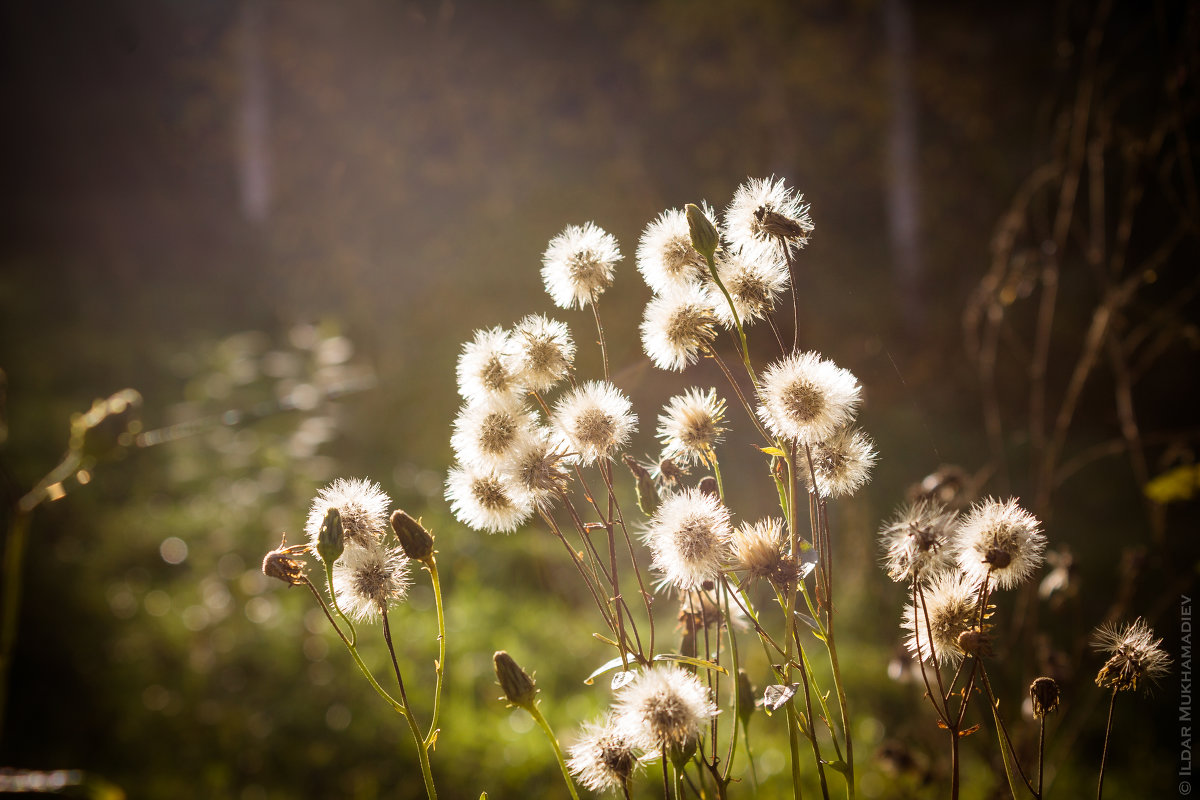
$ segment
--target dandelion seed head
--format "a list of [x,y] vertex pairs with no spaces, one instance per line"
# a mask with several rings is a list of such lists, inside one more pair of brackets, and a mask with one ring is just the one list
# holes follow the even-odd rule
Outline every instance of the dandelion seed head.
[[613,384],[601,381],[591,381],[568,391],[555,405],[551,423],[558,437],[561,449],[576,455],[580,463],[586,465],[608,456],[625,446],[636,429],[637,417],[632,411],[632,404]]
[[618,789],[627,784],[638,762],[638,753],[633,744],[616,725],[613,717],[585,724],[578,739],[568,750],[570,757],[567,762],[568,769],[588,789],[599,792],[608,789]]
[[682,394],[670,398],[658,419],[657,435],[663,445],[662,458],[690,464],[707,462],[726,429],[723,425],[726,408],[725,401],[717,395],[715,389],[702,390],[693,387]]
[[957,664],[965,654],[960,640],[964,634],[974,630],[978,617],[979,585],[957,572],[941,572],[924,585],[915,608],[910,604],[905,606],[902,626],[907,635],[905,644],[914,657],[931,664],[935,657],[942,664]]
[[529,315],[518,322],[510,335],[510,368],[519,383],[531,391],[544,391],[550,388],[570,372],[575,354],[575,345],[566,324],[542,315]]
[[[812,446],[811,451],[818,494],[823,497],[838,497],[851,496],[868,481],[877,456],[871,439],[860,430],[850,425],[837,430],[832,436]],[[813,478],[806,469],[800,471],[808,483]]]
[[445,495],[456,518],[470,528],[491,533],[515,531],[533,512],[532,504],[527,495],[516,489],[507,478],[491,470],[462,465],[451,470],[447,478]]
[[895,518],[881,529],[880,534],[884,566],[892,580],[899,582],[917,577],[928,580],[934,575],[950,568],[955,564],[951,544],[959,514],[933,501],[921,500],[903,507]]
[[346,547],[352,544],[368,547],[379,541],[387,530],[388,520],[387,516],[391,500],[378,484],[366,479],[346,479],[338,478],[322,489],[314,499],[307,517],[305,529],[311,552],[317,555],[321,528],[330,509],[335,507],[340,513]]
[[1007,589],[1022,583],[1031,577],[1042,564],[1046,541],[1037,518],[1020,507],[1014,499],[1002,502],[989,498],[973,506],[960,524],[955,539],[955,551],[958,564],[963,573],[976,582],[982,582],[986,577],[995,588]]
[[358,620],[370,620],[380,615],[381,610],[402,599],[408,586],[408,559],[398,550],[386,547],[380,542],[375,542],[369,546],[348,545],[342,555],[333,566],[333,590],[339,606],[343,611]]
[[548,432],[543,429],[537,429],[514,449],[501,471],[518,493],[525,493],[535,509],[548,510],[559,496],[566,490],[572,475],[566,468],[567,454],[554,445]]
[[[739,320],[743,325],[770,315],[779,296],[786,291],[790,283],[790,277],[786,263],[774,251],[768,250],[753,254],[731,250],[721,253],[717,263],[717,271],[722,283],[731,296]],[[707,287],[718,321],[727,328],[734,328],[734,318],[728,302],[715,283]]]
[[672,287],[664,294],[654,298],[647,304],[640,328],[644,350],[656,366],[662,369],[680,371],[697,360],[701,352],[716,336],[716,316],[712,301],[705,288],[698,284],[691,284],[682,288]]
[[489,398],[515,398],[524,391],[510,367],[512,346],[508,332],[499,327],[489,329],[476,331],[472,340],[463,346],[457,365],[458,388],[461,396],[468,401],[481,400]]
[[787,531],[783,520],[776,518],[766,518],[753,523],[744,523],[733,532],[731,541],[732,563],[734,569],[745,574],[748,580],[764,579],[779,587],[787,586],[796,576],[796,563],[794,558],[787,553],[788,545]]
[[749,179],[737,189],[725,213],[724,230],[733,248],[744,253],[779,251],[779,243],[796,250],[805,246],[814,227],[809,214],[809,206],[803,202],[803,196],[788,188],[782,179]]
[[633,680],[619,691],[614,707],[616,726],[626,738],[639,748],[651,753],[661,751],[664,746],[668,748],[684,747],[696,741],[704,725],[718,713],[711,699],[709,691],[696,676],[675,666],[663,665],[641,671]]
[[612,284],[615,264],[622,258],[616,238],[589,222],[582,226],[569,226],[551,240],[543,256],[542,277],[547,291],[556,305],[562,308],[582,308],[595,302],[604,291]]
[[716,580],[728,556],[728,546],[732,534],[729,509],[715,497],[690,487],[663,500],[650,522],[645,534],[645,539],[653,554],[651,566],[662,573],[664,582],[682,589],[694,589],[708,580]]
[[812,351],[788,356],[770,365],[762,374],[760,382],[758,415],[772,434],[805,443],[819,443],[853,420],[860,400],[861,388],[853,374],[828,360],[823,360],[818,353]]
[[[637,252],[637,267],[644,280],[655,294],[662,294],[674,288],[681,288],[704,280],[707,272],[707,266],[704,258],[692,245],[689,225],[684,210],[671,209],[663,212],[647,226],[640,239]],[[706,202],[702,207],[706,216],[713,220],[716,216]]]
[[1122,626],[1111,624],[1103,626],[1094,631],[1091,647],[1109,658],[1096,676],[1096,685],[1120,691],[1134,690],[1143,679],[1156,682],[1167,674],[1171,660],[1161,646],[1162,638],[1154,638],[1154,631],[1140,617],[1131,624]]
[[485,468],[500,468],[533,432],[536,421],[536,416],[518,400],[502,397],[477,400],[464,406],[455,421],[451,442],[455,455],[461,462]]

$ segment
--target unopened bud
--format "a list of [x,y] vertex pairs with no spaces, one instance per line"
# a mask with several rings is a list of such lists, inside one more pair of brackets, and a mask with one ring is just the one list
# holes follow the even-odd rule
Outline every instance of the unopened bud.
[[701,492],[710,495],[719,499],[719,486],[714,476],[705,476],[699,483],[697,488]]
[[434,553],[433,546],[434,540],[432,536],[422,525],[403,510],[397,509],[393,513],[390,519],[391,525],[402,548],[409,558],[418,561],[426,561]]
[[991,655],[991,637],[985,632],[973,629],[962,632],[958,637],[957,641],[959,648],[965,653],[972,656],[983,657]]
[[496,676],[508,702],[512,705],[524,708],[531,711],[536,697],[537,691],[534,681],[512,658],[506,651],[496,651],[493,659]]
[[659,501],[658,493],[649,470],[636,461],[631,455],[623,454],[623,461],[635,478],[636,495],[639,508],[646,516],[652,516],[658,507]]
[[1047,677],[1039,677],[1033,681],[1029,688],[1034,716],[1043,717],[1047,714],[1056,710],[1060,699],[1060,688],[1054,679]]
[[696,251],[708,259],[712,258],[719,245],[719,235],[714,225],[697,205],[689,203],[686,207],[686,213],[692,245]]
[[344,533],[340,511],[335,507],[331,507],[326,513],[319,532],[317,549],[318,555],[325,564],[332,566],[344,551]]
[[304,567],[303,563],[296,560],[293,556],[300,555],[307,551],[307,546],[301,545],[285,547],[286,538],[285,534],[278,549],[272,550],[265,556],[262,566],[263,573],[268,577],[275,578],[291,585],[302,585],[306,580]]

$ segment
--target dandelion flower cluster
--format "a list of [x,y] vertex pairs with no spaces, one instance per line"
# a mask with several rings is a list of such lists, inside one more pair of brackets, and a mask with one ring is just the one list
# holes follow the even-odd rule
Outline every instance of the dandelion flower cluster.
[[592,381],[571,390],[556,403],[551,423],[560,438],[562,448],[574,454],[582,464],[587,465],[606,457],[627,444],[637,425],[637,416],[631,412],[632,404],[613,384],[602,381]]
[[510,365],[511,349],[509,334],[501,328],[496,327],[489,329],[476,331],[473,340],[464,345],[458,361],[457,372],[459,392],[467,401],[500,398],[512,398],[520,395],[523,389]]
[[960,574],[953,572],[945,572],[934,576],[931,582],[925,584],[918,597],[916,606],[905,605],[903,626],[908,634],[906,645],[913,656],[927,663],[957,664],[965,654],[961,642],[963,635],[974,631],[978,617],[979,587]]
[[711,297],[702,285],[690,284],[682,287],[675,287],[649,301],[640,328],[644,350],[656,366],[665,370],[681,371],[689,365],[696,362],[702,352],[716,337],[716,312]]
[[519,492],[508,478],[492,470],[460,465],[450,471],[446,483],[446,496],[456,517],[471,528],[491,533],[514,531],[529,518],[533,511],[533,504],[529,497]]
[[626,787],[639,761],[638,750],[610,716],[598,722],[585,724],[578,739],[568,750],[570,757],[567,762],[568,768],[586,788],[596,791]]
[[[707,268],[704,258],[692,245],[689,225],[684,210],[670,209],[663,212],[647,226],[640,239],[637,251],[637,268],[648,286],[656,294],[661,295],[671,290],[702,282],[706,278]],[[705,206],[706,215],[712,217],[711,210]]]
[[787,187],[782,179],[748,179],[738,188],[725,213],[724,229],[734,248],[741,252],[748,253],[765,250],[779,250],[775,243],[782,243],[791,249],[805,246],[814,227],[809,214],[809,206],[803,202],[803,197]]
[[546,391],[569,373],[573,363],[575,352],[575,345],[566,324],[541,315],[528,315],[515,325],[510,335],[510,369],[520,383],[531,391]]
[[368,620],[378,615],[392,603],[403,598],[408,584],[408,560],[399,549],[387,544],[388,514],[391,500],[376,483],[363,479],[337,479],[319,492],[311,507],[306,524],[311,553],[319,553],[320,531],[330,510],[336,508],[340,515],[344,549],[333,565],[333,592],[339,606],[357,619]]
[[779,437],[805,443],[816,443],[826,439],[853,420],[860,400],[861,388],[852,373],[810,351],[785,357],[769,366],[761,376],[758,414],[769,431]]
[[977,583],[987,580],[995,587],[1005,589],[1018,585],[1032,576],[1042,562],[1046,541],[1037,518],[1020,507],[1014,498],[1005,502],[989,499],[974,506],[960,524],[956,535],[955,548],[959,567],[966,576]]
[[1105,625],[1095,631],[1092,640],[1092,648],[1109,657],[1096,677],[1096,685],[1118,691],[1135,690],[1141,680],[1157,681],[1167,674],[1171,660],[1161,646],[1162,638],[1154,638],[1154,631],[1140,618],[1125,626]]
[[615,703],[616,726],[628,741],[649,753],[661,752],[663,748],[684,748],[698,739],[704,725],[718,713],[711,699],[709,691],[696,676],[675,666],[665,665],[643,670],[628,684],[621,689]]
[[933,575],[952,568],[954,564],[950,547],[950,542],[958,517],[957,513],[933,502],[922,500],[904,507],[880,532],[885,568],[893,581],[902,581],[920,577],[927,579]]
[[[873,443],[866,434],[854,427],[848,426],[838,430],[830,437],[818,443],[811,448],[812,463],[817,493],[823,497],[840,497],[852,495],[868,481],[876,459]],[[801,474],[811,482],[812,476],[804,469]]]
[[662,458],[685,464],[707,463],[711,458],[715,445],[719,443],[724,432],[725,401],[717,396],[715,389],[702,390],[698,388],[691,388],[683,394],[672,397],[664,407],[663,413],[659,416],[657,434],[663,445]]
[[574,307],[581,308],[593,304],[612,283],[615,265],[622,257],[616,238],[589,221],[583,226],[569,226],[561,233],[553,238],[543,256],[542,277],[547,291],[557,306],[566,309]]
[[783,520],[776,518],[767,518],[754,523],[743,524],[734,531],[731,540],[732,568],[745,574],[748,579],[765,579],[779,587],[787,586],[796,576],[796,562],[787,552],[788,546],[787,533]]
[[454,423],[454,430],[451,441],[453,448],[463,462],[483,467],[498,467],[532,435],[535,423],[535,416],[516,399],[486,399],[467,404],[460,412]]
[[727,557],[728,545],[732,534],[729,510],[715,497],[696,489],[689,488],[667,498],[659,507],[649,524],[645,538],[653,554],[652,567],[662,573],[664,582],[674,585],[681,589],[693,589],[718,576]]
[[[749,253],[731,250],[721,253],[716,266],[721,283],[729,293],[739,321],[743,324],[767,317],[772,311],[779,296],[788,290],[790,279],[787,266],[774,252]],[[710,285],[708,289],[718,321],[727,328],[734,328],[734,319],[728,301],[715,285]]]

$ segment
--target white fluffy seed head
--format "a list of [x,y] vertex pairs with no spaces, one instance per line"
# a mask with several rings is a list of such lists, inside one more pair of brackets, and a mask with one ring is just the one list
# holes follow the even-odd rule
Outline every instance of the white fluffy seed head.
[[381,611],[404,597],[408,584],[408,560],[399,550],[386,547],[380,541],[366,547],[349,543],[333,567],[333,590],[339,606],[343,611],[358,620],[370,620],[380,616]]
[[457,373],[459,393],[467,401],[504,397],[508,398],[519,397],[524,391],[511,367],[511,346],[509,334],[500,327],[476,331],[472,340],[464,345],[457,364]]
[[[868,481],[877,456],[871,439],[860,430],[850,425],[837,430],[833,435],[812,446],[811,452],[818,494],[823,497],[842,497],[852,495]],[[812,481],[812,476],[806,468],[801,471],[807,483]]]
[[726,405],[713,388],[706,390],[691,388],[684,393],[670,398],[658,418],[657,434],[663,446],[661,458],[687,464],[707,463],[711,458],[715,445],[719,443],[726,429],[723,425],[725,418]]
[[559,496],[565,491],[571,480],[571,472],[566,468],[567,454],[553,443],[550,433],[544,429],[538,428],[515,448],[500,471],[517,493],[526,495],[535,509],[548,510]]
[[788,538],[784,521],[777,518],[766,518],[753,523],[746,523],[738,527],[733,533],[731,541],[732,564],[733,569],[746,575],[747,579],[766,579],[778,587],[783,587],[796,577],[796,562],[788,553]]
[[955,564],[951,543],[958,519],[958,513],[929,500],[920,500],[902,508],[893,519],[879,531],[884,566],[892,580],[899,582],[917,578],[927,581],[940,572],[950,569]]
[[661,573],[663,582],[685,590],[695,589],[708,580],[716,580],[728,559],[731,534],[730,511],[716,497],[694,488],[688,488],[665,499],[661,504],[650,521],[644,537],[653,555],[651,567]]
[[[639,242],[637,253],[637,268],[648,286],[656,294],[662,294],[673,288],[682,288],[692,283],[703,282],[707,275],[707,266],[704,257],[692,246],[689,225],[684,210],[671,209],[663,212],[646,227]],[[704,204],[702,208],[709,219],[715,219],[715,215],[708,205]]]
[[905,606],[902,627],[907,636],[905,644],[914,657],[931,664],[935,659],[942,664],[956,664],[965,656],[959,640],[962,635],[974,630],[979,618],[978,607],[980,586],[957,572],[943,572],[933,576],[932,582],[924,583],[915,608],[910,604]]
[[1122,626],[1108,623],[1093,632],[1092,647],[1108,658],[1096,677],[1096,684],[1104,688],[1111,688],[1121,691],[1136,689],[1140,680],[1146,679],[1156,682],[1167,674],[1171,660],[1161,647],[1162,639],[1154,637],[1154,632],[1140,617],[1134,623]]
[[566,324],[542,315],[528,315],[515,325],[510,335],[510,368],[519,383],[531,391],[545,391],[567,375],[572,367],[575,353],[575,345]]
[[1014,498],[1004,502],[989,498],[974,505],[960,523],[954,541],[955,556],[959,567],[965,575],[977,583],[987,579],[993,588],[1007,589],[1022,583],[1031,577],[1042,564],[1046,541],[1037,518],[1019,506]]
[[631,402],[613,384],[602,381],[591,381],[574,388],[561,397],[555,405],[551,421],[561,449],[576,456],[581,464],[587,465],[609,456],[626,445],[637,427],[637,416],[631,412]]
[[695,675],[671,665],[663,665],[644,670],[618,692],[614,707],[616,726],[629,741],[648,753],[661,752],[662,748],[683,748],[695,742],[699,737],[703,728],[718,712],[711,699],[709,691]]
[[343,479],[339,478],[323,488],[313,500],[306,522],[305,531],[313,554],[317,554],[320,531],[328,511],[332,508],[337,508],[340,514],[346,546],[353,544],[368,548],[381,540],[388,527],[388,512],[392,501],[378,484],[366,479]]
[[463,463],[485,468],[499,469],[533,433],[536,422],[536,416],[519,401],[512,398],[501,397],[480,399],[463,406],[454,423],[451,445],[457,459]]
[[626,786],[639,762],[639,751],[615,723],[611,716],[602,720],[584,725],[576,742],[568,748],[569,756],[567,767],[583,786],[597,792],[609,789],[619,789]]
[[[722,283],[732,299],[740,322],[744,325],[770,315],[779,296],[788,289],[790,278],[786,263],[773,249],[752,253],[730,250],[720,254],[717,263],[717,271]],[[727,299],[715,284],[708,284],[707,289],[719,322],[726,328],[734,328],[734,318]]]
[[803,443],[819,443],[853,420],[860,400],[861,388],[853,374],[828,360],[823,360],[818,353],[810,351],[791,355],[773,363],[761,374],[758,415],[772,434]]
[[594,302],[612,284],[615,264],[622,258],[616,238],[589,222],[582,226],[569,226],[551,240],[543,256],[542,278],[547,291],[556,305],[562,308],[584,307]]
[[809,215],[809,206],[803,202],[803,196],[788,188],[782,179],[749,179],[737,189],[724,217],[724,229],[732,248],[744,253],[768,251],[780,252],[783,246],[798,249],[806,245],[814,226]]
[[715,339],[717,317],[711,297],[702,285],[691,284],[681,287],[672,287],[662,295],[654,298],[647,304],[640,328],[644,350],[656,366],[662,369],[680,371],[697,360],[703,349]]
[[491,470],[462,465],[451,469],[447,478],[445,495],[456,518],[470,528],[491,533],[514,531],[529,518],[533,511],[532,503],[527,495],[516,489],[507,478]]

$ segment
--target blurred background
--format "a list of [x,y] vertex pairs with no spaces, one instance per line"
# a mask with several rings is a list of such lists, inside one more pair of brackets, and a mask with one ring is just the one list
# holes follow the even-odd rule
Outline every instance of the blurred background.
[[[942,468],[971,496],[1016,494],[1046,522],[1054,581],[1005,600],[996,668],[1026,755],[1037,729],[1019,708],[1031,678],[1050,673],[1064,684],[1064,708],[1048,730],[1055,796],[1090,793],[1107,711],[1085,638],[1101,621],[1145,616],[1178,662],[1181,598],[1197,589],[1197,234],[1197,8],[1185,2],[915,3],[910,0],[596,3],[214,0],[9,3],[0,8],[0,80],[8,111],[0,149],[0,367],[3,371],[0,487],[9,506],[61,460],[72,414],[126,386],[143,394],[144,443],[33,514],[0,767],[83,770],[90,789],[117,787],[131,797],[423,797],[409,733],[363,682],[308,596],[262,578],[257,565],[285,530],[297,542],[312,495],[333,477],[371,477],[437,534],[448,612],[447,706],[432,767],[444,797],[560,797],[562,783],[542,735],[497,699],[490,655],[505,648],[539,679],[545,712],[564,740],[609,702],[608,686],[582,681],[610,653],[589,635],[598,625],[556,544],[539,529],[488,538],[454,522],[443,499],[458,350],[475,330],[547,311],[573,326],[583,374],[599,373],[590,315],[554,310],[537,274],[546,242],[565,226],[592,220],[619,238],[626,259],[602,306],[614,375],[643,420],[633,453],[653,453],[653,421],[665,399],[691,385],[721,385],[707,364],[680,375],[657,372],[642,353],[636,327],[650,294],[633,269],[639,233],[663,209],[706,200],[721,210],[745,177],[782,176],[811,202],[816,231],[800,262],[801,342],[854,371],[866,389],[861,420],[881,452],[874,483],[834,509],[844,649],[864,797],[934,796],[947,784],[943,740],[897,647],[904,592],[878,568],[874,533],[914,484]],[[1106,785],[1111,797],[1173,797],[1180,747],[1178,670],[1149,696],[1121,697]],[[396,621],[410,696],[429,700],[436,652],[432,596],[421,576]],[[767,515],[773,499],[737,411],[723,465],[736,517]],[[786,786],[786,738],[780,717],[752,722],[765,796]],[[1004,796],[988,729],[966,741],[967,798]],[[1063,434],[1047,471],[1047,430]],[[367,659],[384,668],[387,652],[371,644]]]

